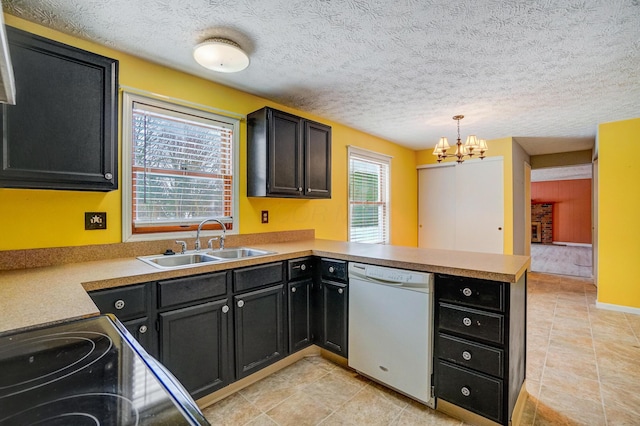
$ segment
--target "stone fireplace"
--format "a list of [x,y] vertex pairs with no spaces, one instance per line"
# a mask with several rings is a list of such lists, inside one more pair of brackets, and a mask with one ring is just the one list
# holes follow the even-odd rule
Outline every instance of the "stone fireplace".
[[553,241],[553,203],[540,203],[536,202],[531,204],[531,214],[532,236],[531,243],[535,242],[547,244],[551,244]]

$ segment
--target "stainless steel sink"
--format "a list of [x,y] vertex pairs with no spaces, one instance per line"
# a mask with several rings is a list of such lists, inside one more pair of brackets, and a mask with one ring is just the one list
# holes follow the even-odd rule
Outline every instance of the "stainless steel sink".
[[220,262],[221,258],[214,257],[204,253],[190,253],[186,254],[166,255],[159,255],[139,257],[140,260],[153,266],[163,269],[174,269],[184,267],[196,266],[200,264],[214,262]]
[[144,256],[138,257],[138,259],[152,266],[162,269],[176,269],[193,267],[205,264],[220,262],[227,262],[252,257],[275,254],[274,252],[244,247],[238,248],[231,248],[219,250],[210,250],[206,252],[195,252],[182,254],[168,255],[160,255]]
[[240,248],[232,248],[219,250],[215,250],[207,252],[207,254],[216,257],[223,259],[239,259],[248,257],[263,256],[261,255],[275,254],[272,252],[261,250],[243,247]]

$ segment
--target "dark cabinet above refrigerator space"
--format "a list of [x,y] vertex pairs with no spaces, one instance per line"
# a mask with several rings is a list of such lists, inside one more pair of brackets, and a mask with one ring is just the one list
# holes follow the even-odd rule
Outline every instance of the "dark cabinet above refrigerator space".
[[314,198],[331,198],[331,127],[271,108],[265,107],[248,115],[247,125],[248,129],[247,151],[248,165],[248,178],[247,195],[251,197]]

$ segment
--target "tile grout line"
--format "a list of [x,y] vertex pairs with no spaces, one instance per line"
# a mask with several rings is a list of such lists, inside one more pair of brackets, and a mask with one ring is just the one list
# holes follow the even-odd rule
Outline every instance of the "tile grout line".
[[558,306],[558,297],[556,294],[554,309],[553,318],[549,332],[547,342],[547,347],[545,353],[545,357],[540,376],[534,414],[533,418],[532,425],[536,424],[537,417],[539,404],[542,391],[542,385],[548,357],[550,346],[552,333],[554,326],[556,318],[556,313]]
[[588,299],[586,288],[585,289],[586,283],[583,287],[584,297],[588,315],[590,332],[592,344],[592,349],[594,354],[595,360],[596,373],[598,380],[598,387],[600,395],[602,408],[605,422],[605,425],[608,425],[607,413],[605,403],[602,387],[602,384],[599,369],[598,354],[596,350],[594,334],[593,333],[593,325],[591,317],[591,311]]

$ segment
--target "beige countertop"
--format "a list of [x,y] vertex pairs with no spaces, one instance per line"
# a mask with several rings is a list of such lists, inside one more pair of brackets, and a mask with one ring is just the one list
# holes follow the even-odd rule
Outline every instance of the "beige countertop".
[[87,291],[241,267],[311,255],[321,256],[386,266],[507,282],[516,282],[530,265],[529,257],[477,253],[382,245],[362,244],[316,239],[268,244],[252,244],[251,247],[272,251],[278,254],[229,262],[210,264],[189,268],[165,271],[146,264],[134,257],[86,262],[36,268],[5,271],[0,271],[0,332],[65,321],[99,314],[98,310],[88,295]]

